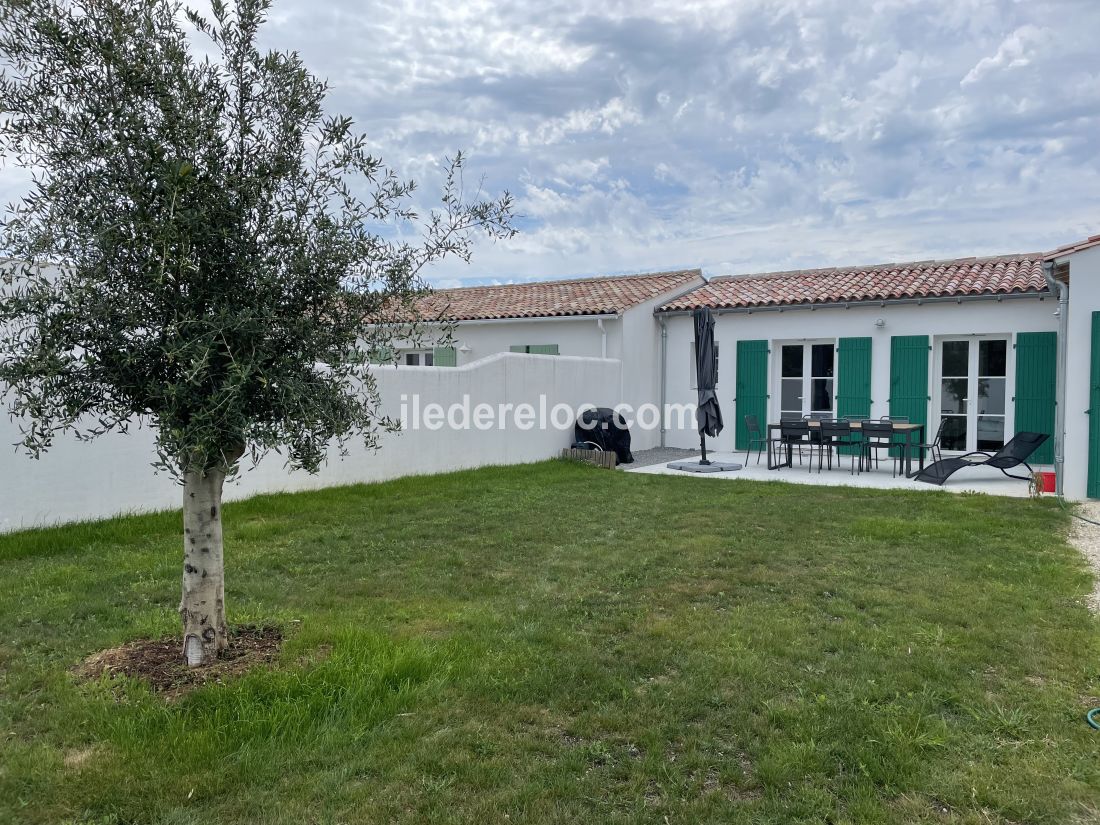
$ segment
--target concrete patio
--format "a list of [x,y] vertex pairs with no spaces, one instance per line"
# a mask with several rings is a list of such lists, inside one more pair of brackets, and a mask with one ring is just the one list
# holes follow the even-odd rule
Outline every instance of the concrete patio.
[[[807,469],[808,456],[800,466],[796,456],[793,468],[783,467],[777,470],[768,470],[765,454],[757,465],[754,453],[745,467],[737,471],[710,473],[695,473],[669,469],[664,462],[635,467],[623,466],[625,472],[646,474],[675,475],[704,479],[770,481],[778,481],[801,484],[923,491],[943,490],[955,493],[981,493],[1000,496],[1026,497],[1030,494],[1028,482],[1006,477],[999,470],[977,467],[960,470],[942,487],[916,481],[902,476],[891,477],[890,462],[884,460],[879,468],[854,475],[850,474],[850,460],[846,456],[839,468],[834,460],[833,470],[823,467],[819,474],[815,460],[812,472]],[[713,452],[708,451],[708,459],[718,462],[745,463],[745,453]],[[699,461],[700,453],[684,452],[674,460]],[[640,464],[645,458],[644,454],[638,454]],[[1023,468],[1018,468],[1021,474],[1027,471]]]

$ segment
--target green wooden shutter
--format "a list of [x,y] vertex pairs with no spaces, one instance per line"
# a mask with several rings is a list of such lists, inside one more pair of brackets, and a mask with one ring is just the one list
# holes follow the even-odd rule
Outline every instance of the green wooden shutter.
[[387,364],[393,362],[394,352],[392,348],[388,347],[381,347],[371,350],[368,357],[371,364]]
[[[857,416],[869,419],[871,412],[871,377],[872,339],[868,337],[839,338],[838,346],[837,383],[836,404],[838,417]],[[851,454],[858,451],[859,447],[845,447],[840,450],[842,454]]]
[[1044,433],[1052,435],[1033,456],[1033,463],[1053,464],[1056,392],[1057,348],[1057,332],[1038,332],[1033,333],[1019,333],[1016,337],[1015,433],[1026,431]]
[[766,430],[768,406],[768,342],[764,340],[738,340],[736,347],[736,375],[735,422],[735,449],[743,450],[748,448],[749,434],[744,420],[746,415],[755,415],[762,430]]
[[433,365],[439,367],[455,367],[457,364],[456,348],[452,346],[446,346],[444,347],[435,347],[433,350]]
[[559,345],[555,344],[545,344],[541,345],[514,345],[510,346],[510,351],[516,353],[534,354],[555,355],[559,355]]
[[851,416],[869,417],[871,412],[871,372],[872,340],[869,336],[856,338],[840,338],[838,344],[837,415],[840,418]]
[[1091,498],[1100,498],[1100,312],[1093,312],[1091,324],[1091,359],[1090,380],[1088,465],[1087,496]]
[[[891,341],[891,370],[889,412],[890,416],[907,416],[910,422],[927,425],[927,414],[929,398],[929,336],[914,336],[892,336]],[[903,436],[895,440],[904,440]]]

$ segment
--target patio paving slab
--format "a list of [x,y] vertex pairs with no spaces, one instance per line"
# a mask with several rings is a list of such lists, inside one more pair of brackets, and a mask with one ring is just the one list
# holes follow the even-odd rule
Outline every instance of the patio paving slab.
[[[805,463],[800,466],[796,461],[794,467],[768,470],[763,456],[760,464],[755,464],[755,453],[743,470],[705,474],[684,472],[668,468],[663,464],[635,467],[629,464],[622,468],[625,472],[730,480],[779,481],[799,484],[927,491],[943,490],[955,493],[983,493],[991,495],[1026,498],[1029,494],[1029,484],[1024,481],[1005,477],[999,470],[979,467],[965,469],[956,474],[942,487],[903,477],[892,477],[887,461],[878,469],[851,475],[847,457],[839,470],[835,463],[832,471],[824,467],[819,474],[815,463],[813,471],[808,471]],[[713,452],[708,451],[708,458],[715,461],[743,463],[745,459],[745,453]],[[676,456],[681,460],[699,460],[701,453],[695,452],[687,456]]]

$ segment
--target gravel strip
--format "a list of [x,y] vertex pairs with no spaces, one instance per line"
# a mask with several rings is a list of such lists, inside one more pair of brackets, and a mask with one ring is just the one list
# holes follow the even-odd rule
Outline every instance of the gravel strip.
[[667,463],[686,459],[699,454],[699,450],[694,450],[666,447],[659,447],[632,453],[636,461],[630,464],[618,465],[618,469],[627,470]]
[[[1093,612],[1100,613],[1100,526],[1074,518],[1070,530],[1070,541],[1082,554],[1088,562],[1093,571],[1094,579],[1093,591],[1088,598],[1088,606]],[[1100,522],[1100,502],[1087,502],[1078,506],[1076,514],[1093,521]]]

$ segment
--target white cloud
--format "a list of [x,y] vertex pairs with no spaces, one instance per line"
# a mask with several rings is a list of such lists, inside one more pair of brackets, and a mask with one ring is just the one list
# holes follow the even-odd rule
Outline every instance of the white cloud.
[[1031,66],[1034,54],[1045,45],[1054,42],[1050,32],[1031,24],[1027,24],[1015,30],[1005,38],[992,56],[982,58],[960,82],[964,86],[980,82],[984,76],[1003,71]]
[[[402,175],[420,179],[422,198],[434,191],[442,158],[458,149],[470,150],[470,180],[483,176],[488,191],[512,190],[518,198],[522,232],[513,242],[479,247],[472,266],[445,264],[432,274],[442,284],[703,265],[712,273],[1043,249],[1100,230],[1100,27],[1100,4],[1073,0],[652,0],[546,0],[542,3],[424,0],[365,5],[355,0],[279,0],[265,39],[276,48],[295,48],[332,85],[331,109],[354,116],[376,150]],[[0,199],[7,199],[24,182],[0,168]]]

